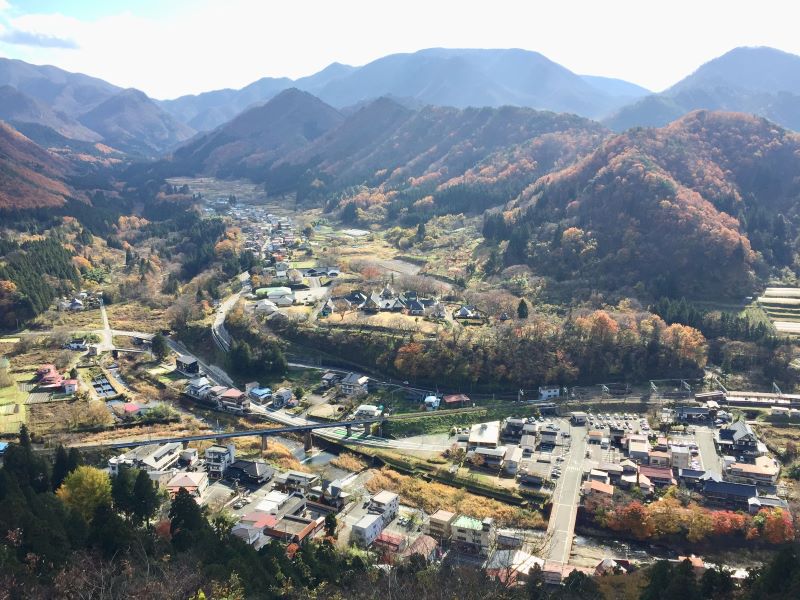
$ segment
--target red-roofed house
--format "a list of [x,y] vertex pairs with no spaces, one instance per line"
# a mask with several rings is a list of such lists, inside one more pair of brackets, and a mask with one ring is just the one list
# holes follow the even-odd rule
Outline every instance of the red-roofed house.
[[264,512],[259,510],[255,510],[247,514],[241,519],[241,523],[246,524],[249,526],[261,529],[268,527],[274,527],[277,523],[278,519],[276,515]]
[[75,394],[78,390],[78,379],[67,379],[62,382],[62,386],[64,390],[64,393],[69,394]]
[[201,471],[196,472],[182,472],[178,473],[167,483],[166,488],[171,498],[175,497],[180,489],[182,488],[196,497],[200,497],[207,487],[209,482],[207,473]]
[[647,477],[655,486],[665,486],[674,485],[676,484],[671,468],[647,466],[641,465],[639,471],[640,475]]
[[585,495],[598,494],[613,496],[614,490],[614,486],[597,480],[590,480],[585,482],[584,482],[582,490]]
[[60,387],[64,379],[52,364],[42,365],[37,371],[37,375],[39,376],[39,384],[44,387]]
[[465,406],[471,402],[470,398],[464,394],[455,394],[451,395],[446,395],[441,399],[447,407]]
[[376,538],[373,543],[373,547],[392,553],[398,553],[405,549],[408,540],[403,536],[398,534],[394,534],[384,530]]

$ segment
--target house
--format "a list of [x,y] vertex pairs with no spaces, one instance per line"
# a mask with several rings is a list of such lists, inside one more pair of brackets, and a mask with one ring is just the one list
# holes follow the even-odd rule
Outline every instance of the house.
[[498,580],[506,586],[512,586],[520,584],[527,579],[530,574],[531,570],[544,568],[545,561],[520,549],[505,549],[495,551],[483,565],[484,570],[489,578]]
[[673,468],[684,469],[690,468],[691,464],[691,454],[689,448],[684,446],[671,445],[669,451],[670,463]]
[[184,391],[184,393],[194,398],[201,399],[205,398],[208,394],[212,387],[210,381],[205,377],[197,377],[189,381]]
[[250,410],[250,400],[244,392],[235,388],[229,388],[219,396],[219,400],[224,408],[236,412],[242,412]]
[[449,539],[451,535],[451,525],[456,516],[454,513],[441,509],[440,509],[430,516],[428,526],[428,531],[429,535],[439,540]]
[[662,467],[670,467],[671,456],[670,453],[661,451],[651,451],[649,455],[649,463],[651,466]]
[[275,470],[263,461],[249,460],[237,460],[229,465],[226,474],[228,478],[237,480],[242,483],[246,483],[254,485],[261,485],[271,480],[275,472]]
[[386,490],[383,490],[371,498],[368,510],[372,513],[380,514],[383,518],[385,525],[388,525],[397,515],[399,508],[399,498],[397,494]]
[[335,312],[335,307],[332,300],[328,298],[321,308],[319,312],[319,317],[328,317]]
[[625,471],[624,467],[620,464],[608,462],[600,462],[598,465],[598,470],[603,471],[607,474],[610,482],[613,483],[618,482],[620,478],[621,478]]
[[699,485],[702,481],[702,479],[706,472],[704,470],[700,470],[687,468],[678,468],[678,478],[688,487],[694,487]]
[[628,455],[630,459],[636,462],[645,463],[649,462],[650,448],[648,441],[632,440],[629,439],[628,444]]
[[85,339],[81,338],[82,339],[74,339],[68,343],[66,347],[70,350],[77,351],[85,351],[88,347]]
[[722,481],[717,481],[710,479],[705,481],[703,488],[703,495],[708,502],[728,506],[742,508],[749,507],[749,502],[750,498],[758,497],[757,489],[755,485]]
[[717,444],[721,454],[744,455],[755,455],[759,454],[758,439],[749,424],[742,420],[738,420],[717,431]]
[[53,364],[44,364],[37,370],[38,382],[40,386],[47,387],[60,387],[63,382],[63,378]]
[[235,448],[232,443],[227,446],[223,446],[215,445],[207,448],[204,455],[206,463],[207,470],[210,477],[215,479],[219,479],[223,478],[227,469],[235,460]]
[[735,462],[728,467],[727,474],[727,479],[731,481],[756,485],[774,485],[777,480],[780,470],[776,460],[768,456],[760,456],[755,459],[755,464],[739,462]]
[[551,473],[552,467],[550,463],[537,462],[531,459],[523,459],[520,463],[517,472],[517,479],[521,485],[539,486],[551,480]]
[[623,440],[626,436],[626,430],[619,426],[609,426],[609,437],[610,443],[617,446],[621,445]]
[[232,534],[259,550],[270,539],[264,535],[265,529],[268,527],[273,528],[277,523],[277,518],[275,515],[264,513],[260,511],[254,511],[242,517],[241,521],[230,530]]
[[323,480],[321,485],[313,487],[311,491],[324,504],[335,508],[339,510],[345,506],[350,500],[351,494],[344,489],[345,484],[342,480],[338,479],[333,481],[329,481]]
[[411,300],[406,305],[409,315],[414,316],[425,316],[425,308],[423,304],[417,300]]
[[594,481],[603,483],[607,484],[610,482],[610,478],[607,472],[599,469],[591,469],[588,476],[588,481]]
[[349,396],[356,395],[360,395],[368,393],[368,385],[369,379],[368,377],[359,375],[351,372],[341,380],[340,386],[341,390],[344,394]]
[[523,429],[526,424],[526,419],[510,417],[505,419],[502,429],[504,437],[515,439],[520,439],[522,435]]
[[582,487],[582,491],[585,496],[600,495],[611,497],[614,493],[614,486],[600,481],[593,480],[585,481]]
[[384,530],[375,539],[372,544],[373,548],[392,554],[397,554],[407,547],[407,539],[405,536],[397,534]]
[[271,400],[272,396],[272,392],[271,388],[267,387],[253,387],[248,392],[249,397],[254,401],[259,404],[266,404]]
[[148,407],[132,402],[127,402],[115,407],[114,412],[118,414],[121,418],[126,420],[133,419],[140,417],[147,413],[149,409]]
[[468,449],[472,450],[478,447],[489,448],[496,448],[499,443],[499,437],[500,421],[475,424],[471,426],[470,433],[468,440]]
[[68,304],[68,310],[75,311],[82,311],[84,308],[84,303],[80,298],[75,298]]
[[487,468],[494,469],[498,469],[504,467],[504,461],[507,450],[506,446],[499,446],[495,448],[478,447],[468,453],[468,456],[474,460],[474,456],[479,456],[483,462],[482,465]]
[[523,456],[523,449],[518,446],[514,446],[507,449],[504,460],[503,468],[505,472],[512,476],[516,475]]
[[541,386],[538,388],[539,394],[539,399],[543,401],[547,401],[551,400],[560,396],[561,390],[559,386]]
[[329,371],[322,376],[321,380],[324,387],[329,388],[333,387],[339,382],[340,376],[336,373]]
[[184,448],[179,455],[179,462],[183,465],[188,467],[192,467],[196,465],[199,461],[199,454],[197,448]]
[[445,395],[442,399],[447,408],[453,408],[461,406],[462,407],[468,405],[471,401],[469,397],[464,394],[454,394],[452,395]]
[[381,308],[382,300],[377,293],[372,293],[360,307],[364,311],[370,313],[375,313],[379,312]]
[[274,477],[275,487],[284,491],[289,491],[300,492],[307,494],[313,486],[319,485],[320,481],[320,477],[315,474],[296,471],[286,471],[288,472],[279,473]]
[[204,472],[200,471],[198,472],[179,472],[166,484],[166,489],[172,499],[174,499],[180,489],[184,489],[192,495],[196,497],[201,497],[209,484],[209,480],[208,475]]
[[675,485],[676,483],[673,477],[672,471],[670,468],[664,467],[646,466],[642,465],[639,470],[640,475],[644,475],[646,477],[656,486],[666,486]]
[[539,447],[548,447],[557,445],[558,439],[558,431],[551,429],[544,428],[539,430]]
[[494,542],[495,534],[495,528],[493,519],[487,518],[480,520],[464,515],[459,515],[452,523],[452,541],[453,547],[462,552],[478,555],[487,556]]
[[461,305],[453,314],[453,319],[472,320],[482,320],[484,317],[484,313],[478,309],[473,305]]
[[282,387],[273,393],[272,400],[272,407],[276,409],[282,408],[290,403],[294,394],[290,388]]
[[603,431],[599,430],[591,430],[587,433],[588,443],[591,444],[600,444],[604,436]]
[[423,534],[416,538],[414,542],[405,548],[400,554],[398,558],[402,560],[408,559],[413,555],[419,555],[427,562],[431,562],[436,558],[438,546],[437,541],[431,536]]
[[354,413],[354,418],[375,418],[379,417],[382,413],[382,408],[374,405],[363,404],[359,405]]
[[262,513],[274,515],[278,515],[289,500],[290,494],[276,490],[272,490],[255,506],[256,510]]
[[177,442],[162,444],[149,444],[135,448],[122,455],[109,459],[108,463],[111,474],[115,475],[119,473],[120,468],[139,468],[149,472],[164,471],[168,469],[178,462],[182,448],[182,444]]
[[286,542],[300,544],[311,538],[322,529],[324,522],[324,518],[320,517],[315,519],[311,519],[293,515],[286,515],[278,519],[274,526],[267,525],[264,529],[265,535]]
[[270,315],[276,312],[278,307],[277,307],[276,303],[271,300],[265,298],[257,301],[254,309],[256,314],[261,314]]
[[384,526],[384,521],[380,514],[366,514],[354,524],[351,529],[351,541],[363,547],[369,547],[381,532]]
[[776,496],[756,496],[748,499],[748,512],[751,514],[757,514],[761,509],[768,508],[777,508],[785,511],[789,510],[788,502]]
[[200,367],[196,358],[184,355],[180,355],[176,357],[176,369],[180,372],[186,375],[198,375],[200,372]]
[[77,379],[67,379],[62,382],[62,386],[65,394],[75,394],[78,390],[79,384]]
[[536,435],[530,434],[523,434],[520,440],[520,447],[522,451],[522,456],[526,458],[532,455],[537,445],[537,439]]
[[704,406],[681,406],[675,408],[675,414],[677,419],[681,421],[707,421],[710,417],[710,411],[708,407]]
[[440,398],[435,395],[426,396],[423,402],[426,410],[430,411],[438,409],[441,401]]

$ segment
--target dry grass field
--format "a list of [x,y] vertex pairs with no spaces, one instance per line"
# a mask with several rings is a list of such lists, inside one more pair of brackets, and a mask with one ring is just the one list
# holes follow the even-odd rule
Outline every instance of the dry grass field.
[[112,304],[106,307],[111,329],[126,331],[134,331],[148,333],[155,333],[167,327],[167,321],[165,315],[165,309],[159,308],[151,308],[135,302]]

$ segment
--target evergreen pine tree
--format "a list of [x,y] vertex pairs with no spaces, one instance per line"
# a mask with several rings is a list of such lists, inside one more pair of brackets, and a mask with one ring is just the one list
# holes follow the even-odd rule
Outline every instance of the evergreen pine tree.
[[51,486],[53,491],[56,491],[61,485],[69,472],[68,468],[68,454],[64,446],[60,444],[57,449],[55,456],[51,479]]
[[527,304],[524,298],[520,300],[517,310],[517,314],[519,319],[527,319],[529,315],[529,312]]
[[159,505],[158,493],[155,485],[145,470],[140,470],[133,485],[133,515],[137,522],[149,524],[149,520],[153,517]]

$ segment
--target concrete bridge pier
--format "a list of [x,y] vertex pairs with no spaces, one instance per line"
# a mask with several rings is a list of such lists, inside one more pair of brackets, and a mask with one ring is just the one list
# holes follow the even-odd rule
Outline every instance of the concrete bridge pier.
[[364,435],[369,435],[371,430],[371,423],[365,423],[364,426]]
[[265,453],[268,447],[268,437],[267,435],[263,435],[261,436],[260,445],[260,449],[262,454]]
[[309,452],[312,450],[313,446],[311,431],[310,430],[305,432],[304,439],[304,448],[305,452]]
[[219,437],[215,439],[215,444],[219,446],[223,446],[223,448],[226,444],[225,438],[223,438]]
[[351,425],[346,425],[346,437],[350,437],[352,434],[352,429]]

